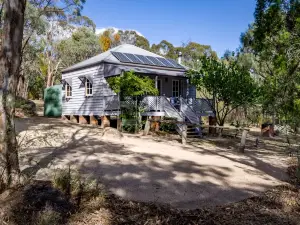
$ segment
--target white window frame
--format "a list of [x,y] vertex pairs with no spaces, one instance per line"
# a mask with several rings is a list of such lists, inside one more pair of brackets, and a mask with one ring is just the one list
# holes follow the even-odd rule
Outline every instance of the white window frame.
[[86,77],[85,82],[85,95],[88,96],[93,96],[93,86],[92,82],[88,79]]
[[65,87],[65,94],[66,98],[71,98],[72,96],[72,86],[70,85],[66,82]]
[[[172,97],[181,97],[179,96],[180,94],[180,89],[179,91],[180,85],[179,84],[179,80],[172,80]],[[177,85],[173,85],[176,83],[177,83]],[[173,89],[175,88],[178,90]],[[176,94],[177,92],[177,96]]]

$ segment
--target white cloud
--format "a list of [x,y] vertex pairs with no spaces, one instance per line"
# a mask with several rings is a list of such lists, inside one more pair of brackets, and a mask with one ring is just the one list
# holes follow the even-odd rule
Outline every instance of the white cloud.
[[96,34],[102,34],[105,30],[110,29],[112,29],[114,32],[114,34],[118,32],[119,30],[126,31],[124,30],[134,31],[140,36],[144,37],[139,31],[132,29],[122,29],[114,27],[109,27],[105,28],[96,28]]

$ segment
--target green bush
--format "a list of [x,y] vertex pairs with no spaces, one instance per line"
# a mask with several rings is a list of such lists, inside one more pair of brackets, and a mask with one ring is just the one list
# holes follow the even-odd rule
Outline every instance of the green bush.
[[29,116],[35,116],[36,114],[36,107],[35,103],[31,101],[20,97],[16,97],[15,102],[15,108],[19,108],[23,110],[24,115]]
[[[167,123],[161,122],[160,126],[160,130],[166,132],[175,132],[176,130],[176,124],[174,123]],[[165,117],[164,116],[163,121],[177,121],[177,119],[175,118],[169,117]]]
[[138,132],[140,129],[141,125],[138,120],[134,119],[127,119],[123,118],[122,121],[122,129],[127,132],[132,133]]

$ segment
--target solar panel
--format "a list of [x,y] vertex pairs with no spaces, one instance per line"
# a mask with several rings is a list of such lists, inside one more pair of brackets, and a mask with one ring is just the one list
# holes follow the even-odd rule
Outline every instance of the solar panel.
[[156,65],[153,63],[148,59],[144,56],[143,55],[139,55],[135,54],[136,57],[144,63],[142,64],[151,65]]
[[175,60],[171,59],[166,59],[175,67],[173,68],[177,68],[184,69],[184,67],[177,63]]
[[185,68],[172,59],[166,59],[161,57],[145,56],[136,54],[126,53],[117,52],[111,51],[111,52],[120,62],[127,63],[141,64],[148,65],[153,65],[161,67],[175,68],[180,69],[185,69]]
[[130,63],[133,62],[122,53],[118,52],[112,52],[114,51],[110,52],[121,62]]
[[159,60],[154,57],[150,56],[146,56],[146,58],[150,60],[150,61],[154,63],[154,65],[159,66],[165,67],[165,65],[159,61]]
[[166,67],[174,67],[174,65],[173,65],[167,60],[163,58],[157,57],[156,57],[159,61],[163,63]]
[[126,57],[127,55],[127,59],[128,57],[133,63],[142,64],[140,63],[144,64],[133,54],[127,53],[123,53]]

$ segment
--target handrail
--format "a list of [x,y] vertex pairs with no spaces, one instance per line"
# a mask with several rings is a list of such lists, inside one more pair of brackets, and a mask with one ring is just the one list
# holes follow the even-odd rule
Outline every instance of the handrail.
[[[200,121],[199,117],[198,117],[196,112],[192,109],[182,97],[180,97],[180,101],[181,107],[180,106],[181,111],[187,118],[191,123],[199,124],[200,122]],[[187,110],[182,110],[182,107],[186,107]],[[189,109],[190,113],[187,112]]]
[[[167,109],[169,107],[172,111],[173,113],[177,114],[176,120],[177,119],[178,121],[178,118],[180,122],[184,121],[184,120],[176,108],[170,103],[166,97],[165,95],[164,97],[164,110],[167,115],[171,117],[172,117],[169,113]],[[176,131],[181,135],[182,135],[183,127],[185,125],[181,124],[176,124]]]
[[[172,108],[172,110],[179,116],[177,117],[183,120],[182,116],[180,114],[176,108],[170,103],[166,96],[162,96],[164,97],[164,104],[168,103],[167,104],[168,106]],[[165,111],[165,106],[164,109]]]

